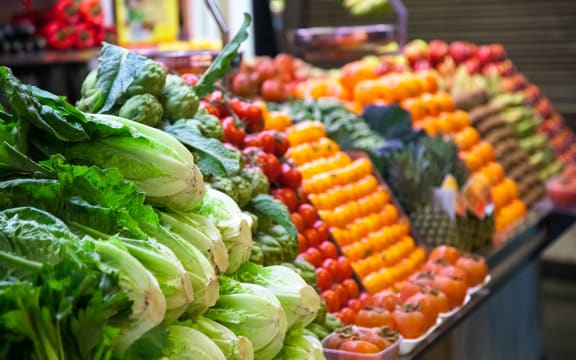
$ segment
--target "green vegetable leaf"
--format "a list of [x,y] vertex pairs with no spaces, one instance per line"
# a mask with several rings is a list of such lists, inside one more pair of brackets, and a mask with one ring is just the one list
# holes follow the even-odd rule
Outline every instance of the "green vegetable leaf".
[[43,91],[39,94],[41,97],[37,99],[31,88],[13,76],[11,71],[6,67],[0,67],[0,88],[2,93],[10,107],[11,112],[18,117],[25,120],[40,129],[63,141],[80,141],[88,139],[88,135],[83,128],[82,119],[73,116],[67,117],[65,112],[62,112],[62,105],[56,102],[43,102],[47,97],[48,92]]
[[104,104],[98,111],[100,114],[110,110],[129,87],[134,79],[142,72],[146,58],[124,48],[107,43],[104,43],[99,59],[97,81],[97,86],[102,94],[106,94]]
[[274,222],[284,227],[292,238],[297,238],[297,229],[290,219],[290,214],[286,206],[271,196],[266,194],[260,194],[251,199],[250,205],[259,212],[267,215],[272,218]]
[[202,173],[218,176],[232,176],[238,173],[241,169],[242,163],[242,157],[239,151],[227,147],[219,140],[205,137],[197,126],[189,120],[180,120],[171,125],[168,124],[164,126],[163,130],[170,134],[194,151],[196,159],[195,160]]
[[228,44],[226,44],[219,54],[199,80],[194,88],[196,93],[199,98],[202,98],[213,91],[215,83],[224,77],[229,72],[232,62],[238,57],[238,49],[244,41],[248,39],[248,30],[251,20],[250,15],[244,13],[244,20],[238,32]]

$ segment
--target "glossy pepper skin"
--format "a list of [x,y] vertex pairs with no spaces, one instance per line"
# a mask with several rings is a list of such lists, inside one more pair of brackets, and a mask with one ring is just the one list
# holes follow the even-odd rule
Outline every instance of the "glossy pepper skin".
[[95,36],[94,31],[89,25],[85,24],[80,24],[76,26],[76,32],[74,38],[74,46],[79,49],[84,49],[93,47],[97,45]]
[[79,9],[81,1],[77,0],[59,0],[50,8],[50,18],[59,21],[66,23],[76,23],[79,16]]
[[82,16],[85,21],[91,24],[96,25],[101,25],[104,19],[104,15],[101,7],[100,0],[82,0],[79,6],[78,11]]
[[60,50],[73,48],[74,44],[74,39],[75,35],[74,31],[75,27],[56,20],[50,22],[44,27],[42,31],[46,39],[47,45],[51,48]]

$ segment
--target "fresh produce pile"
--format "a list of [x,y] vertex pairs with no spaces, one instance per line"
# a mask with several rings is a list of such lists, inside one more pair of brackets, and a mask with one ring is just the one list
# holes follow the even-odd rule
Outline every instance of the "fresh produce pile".
[[[104,16],[99,0],[56,0],[48,9],[38,10],[29,10],[15,15],[11,23],[15,32],[10,31],[4,32],[3,52],[10,53],[18,53],[49,49],[57,50],[86,49],[100,46],[102,41],[113,41],[114,35],[114,29],[103,24]],[[9,24],[5,29],[12,29]]]
[[[286,207],[267,193],[269,172],[257,173],[248,183],[250,196],[237,194],[238,202],[211,185],[220,177],[249,176],[241,172],[257,168],[245,165],[240,152],[217,139],[226,135],[218,119],[199,107],[199,100],[213,93],[213,84],[223,76],[245,35],[246,21],[243,28],[194,87],[184,83],[190,79],[168,75],[153,61],[107,43],[102,50],[97,69],[85,80],[78,109],[56,95],[18,81],[5,66],[0,69],[2,100],[8,106],[0,112],[2,141],[0,147],[2,241],[0,245],[0,271],[2,275],[0,328],[3,357],[59,359],[76,358],[104,359],[117,358],[152,359],[164,358],[259,359],[323,358],[321,343],[304,328],[316,321],[333,330],[339,323],[321,315],[321,299],[311,283],[280,262],[294,262],[298,250],[297,234]],[[250,261],[254,256],[259,231],[275,231],[273,241],[283,241],[280,256],[267,258],[265,267]]]

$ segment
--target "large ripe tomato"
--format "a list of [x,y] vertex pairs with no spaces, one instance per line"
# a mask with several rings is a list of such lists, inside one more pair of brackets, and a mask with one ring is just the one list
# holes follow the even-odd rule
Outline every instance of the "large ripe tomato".
[[303,234],[306,238],[310,247],[317,247],[321,244],[319,235],[318,234],[316,230],[312,228],[309,228],[304,230]]
[[302,182],[302,175],[298,169],[292,167],[287,163],[282,164],[280,173],[278,177],[278,181],[281,186],[288,187],[293,189],[297,189],[301,186]]
[[343,279],[346,279],[351,277],[353,273],[353,269],[351,264],[349,260],[344,256],[341,256],[337,259],[339,271]]
[[321,220],[318,220],[313,224],[313,228],[317,230],[318,233],[321,240],[322,241],[327,241],[329,237],[330,233],[329,232],[329,228],[327,224]]
[[467,291],[467,286],[463,281],[455,279],[445,276],[436,276],[433,282],[433,286],[445,294],[448,299],[451,310],[463,304]]
[[343,280],[342,284],[346,289],[348,294],[348,298],[351,299],[356,299],[359,295],[359,289],[358,285],[355,280],[351,278],[346,278],[348,279]]
[[453,247],[445,245],[441,245],[433,249],[429,256],[429,260],[435,260],[442,259],[450,264],[455,264],[457,260],[461,255],[459,250]]
[[355,323],[356,325],[366,327],[381,327],[386,326],[394,328],[394,321],[391,313],[389,310],[377,307],[365,307],[356,314]]
[[402,304],[401,303],[400,299],[397,294],[392,291],[387,289],[377,293],[372,296],[370,304],[373,306],[384,308],[390,311],[394,311],[397,306]]
[[269,79],[264,81],[261,88],[263,98],[267,101],[278,102],[282,102],[286,99],[288,95],[284,86],[280,80],[274,79]]
[[[381,351],[378,346],[367,341],[359,340],[350,340],[342,343],[339,350],[355,353],[367,354],[374,353],[378,353]],[[350,360],[355,359],[355,357],[348,355],[343,354],[340,358],[343,360]]]
[[328,270],[324,268],[317,268],[316,271],[317,281],[317,285],[320,291],[328,290],[332,285],[333,281],[333,279],[332,275],[329,270]]
[[338,296],[334,290],[327,290],[321,293],[324,300],[326,303],[326,308],[328,312],[333,313],[339,310],[341,306],[339,297]]
[[322,253],[324,258],[327,259],[337,259],[338,256],[338,252],[336,247],[335,244],[329,241],[324,241],[318,246],[319,249]]
[[414,306],[407,305],[397,309],[393,313],[393,319],[400,334],[407,339],[414,339],[424,335],[427,329],[427,323],[425,315]]
[[294,213],[291,213],[291,220],[296,227],[297,231],[300,233],[302,233],[303,232],[305,228],[304,225],[304,221],[302,217],[299,213],[296,212],[292,212]]
[[438,275],[451,277],[451,278],[463,281],[466,285],[467,287],[470,286],[469,283],[468,277],[466,271],[455,266],[447,266],[440,271]]
[[313,227],[314,223],[318,220],[318,215],[316,209],[310,204],[301,204],[298,208],[298,212],[302,215],[306,227]]
[[468,286],[475,286],[480,284],[484,282],[484,280],[488,274],[488,267],[484,258],[478,256],[468,255],[464,255],[459,258],[456,263],[456,267],[465,271],[468,277]]
[[420,311],[424,314],[427,320],[427,327],[431,327],[436,323],[438,316],[439,312],[437,302],[435,298],[429,294],[419,293],[414,295],[406,300],[405,305],[410,304],[419,307]]

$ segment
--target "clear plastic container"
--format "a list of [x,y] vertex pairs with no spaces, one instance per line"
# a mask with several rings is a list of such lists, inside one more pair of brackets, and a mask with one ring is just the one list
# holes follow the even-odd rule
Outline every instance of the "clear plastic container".
[[[370,354],[365,354],[355,353],[339,350],[333,349],[329,349],[324,346],[324,353],[327,360],[340,360],[344,359],[349,360],[397,360],[400,352],[400,345],[402,342],[402,337],[398,335],[398,340],[393,344],[384,350],[378,353]],[[326,342],[330,335],[324,339],[323,338],[322,344],[325,345]],[[354,326],[355,329],[367,329],[358,326]]]

